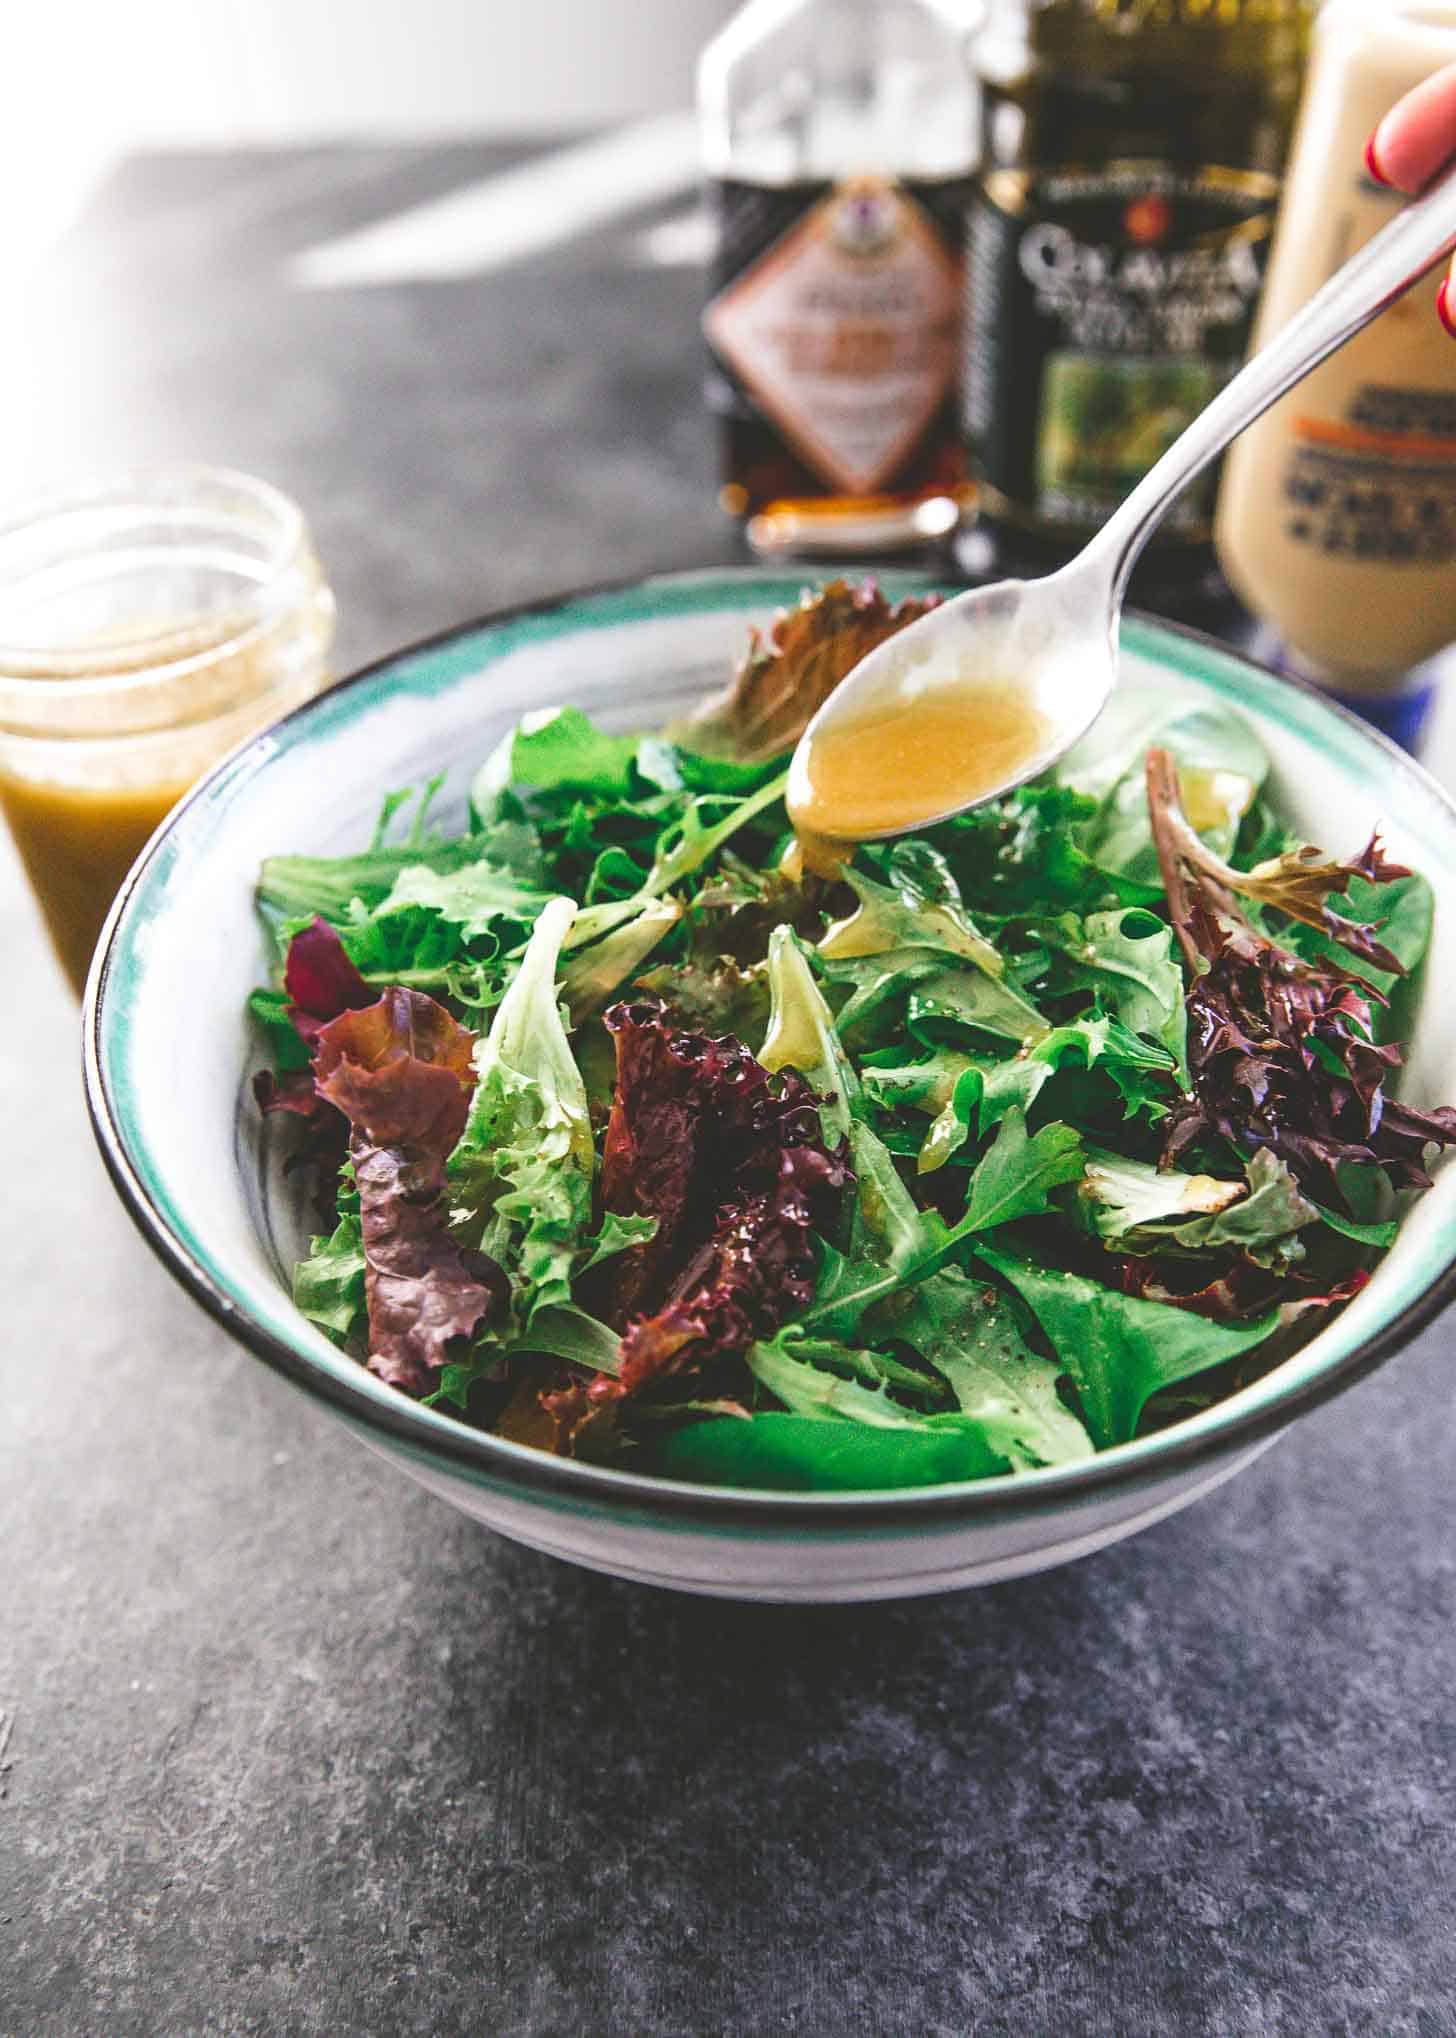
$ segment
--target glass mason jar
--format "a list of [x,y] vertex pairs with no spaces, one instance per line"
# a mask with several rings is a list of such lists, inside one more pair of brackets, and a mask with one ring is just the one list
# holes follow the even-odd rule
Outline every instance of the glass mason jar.
[[33,505],[0,524],[0,802],[65,974],[79,993],[112,898],[145,842],[183,793],[228,750],[322,688],[335,608],[299,507],[271,486],[240,473],[196,466],[118,476]]

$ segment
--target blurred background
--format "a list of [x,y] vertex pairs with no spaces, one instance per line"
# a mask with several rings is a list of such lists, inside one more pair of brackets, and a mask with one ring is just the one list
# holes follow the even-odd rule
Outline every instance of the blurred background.
[[73,217],[108,169],[136,150],[392,138],[437,139],[492,133],[551,133],[691,106],[693,63],[702,44],[734,10],[729,0],[408,0],[138,0],[123,9],[101,0],[57,0],[53,5],[13,10],[6,27],[7,113],[0,139],[0,216],[7,241],[34,247]]

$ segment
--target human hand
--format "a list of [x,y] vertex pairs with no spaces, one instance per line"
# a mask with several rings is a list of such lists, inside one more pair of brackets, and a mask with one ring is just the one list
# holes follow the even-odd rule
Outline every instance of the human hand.
[[[1456,63],[1443,68],[1406,95],[1382,120],[1366,147],[1366,166],[1377,181],[1413,196],[1425,188],[1456,154]],[[1437,309],[1447,330],[1456,338],[1456,264],[1455,259],[1437,295]]]

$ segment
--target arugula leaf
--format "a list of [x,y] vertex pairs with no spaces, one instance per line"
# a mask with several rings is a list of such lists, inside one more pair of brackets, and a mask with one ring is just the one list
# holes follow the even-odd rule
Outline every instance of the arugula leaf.
[[1099,867],[1148,889],[1148,904],[1162,892],[1158,857],[1148,816],[1143,761],[1150,746],[1161,746],[1174,756],[1203,839],[1222,857],[1231,854],[1242,822],[1269,773],[1268,756],[1251,727],[1242,717],[1215,707],[1169,711],[1150,691],[1120,690],[1088,735],[1059,764],[1058,781],[1098,800],[1095,816],[1078,832],[1081,848]]
[[562,973],[561,990],[575,1022],[599,1011],[624,982],[633,975],[682,917],[682,907],[676,899],[649,899],[641,904],[633,917],[588,948],[576,951]]
[[961,1413],[977,1423],[988,1443],[1013,1469],[1073,1462],[1091,1456],[1093,1447],[1084,1426],[1062,1401],[1056,1387],[1062,1368],[1034,1351],[1024,1334],[1012,1303],[1001,1290],[949,1266],[912,1288],[903,1290],[875,1311],[868,1334],[902,1339],[928,1358],[949,1383]]
[[818,945],[824,959],[871,957],[907,949],[930,948],[969,962],[998,982],[1006,974],[1003,959],[967,916],[954,878],[940,853],[924,841],[897,844],[888,859],[889,884],[880,884],[852,864],[844,866],[843,877],[860,901],[855,913],[831,927]]
[[1174,1057],[1109,1017],[1093,1016],[1056,1028],[1011,1060],[968,1059],[950,1095],[925,1138],[918,1157],[919,1173],[934,1172],[973,1139],[979,1139],[1013,1107],[1027,1115],[1053,1077],[1066,1067],[1106,1069],[1126,1100],[1130,1078],[1169,1077],[1177,1067]]
[[856,1350],[832,1340],[812,1339],[788,1326],[769,1341],[756,1342],[747,1352],[747,1363],[755,1378],[793,1413],[829,1419],[850,1420],[888,1429],[914,1428],[924,1419],[891,1398],[885,1385],[870,1387],[851,1375],[861,1371]]
[[857,1186],[844,1252],[829,1244],[822,1245],[820,1273],[812,1304],[799,1321],[817,1334],[841,1341],[853,1337],[866,1310],[889,1295],[922,1268],[928,1272],[946,1229],[942,1221],[920,1211],[901,1179],[890,1151],[863,1121],[855,1120],[850,1128],[850,1155]]
[[908,948],[862,959],[825,960],[823,968],[831,984],[851,986],[851,993],[836,1017],[841,1037],[897,1035],[906,1024],[918,1042],[932,1046],[970,1030],[1022,1046],[1049,1031],[1049,1022],[1010,984],[965,967],[947,967],[947,956],[933,949]]
[[1168,1304],[1123,1295],[1079,1275],[1041,1266],[983,1245],[977,1255],[1007,1282],[1031,1309],[1063,1367],[1077,1387],[1084,1418],[1096,1444],[1102,1449],[1134,1438],[1146,1402],[1159,1390],[1238,1357],[1268,1339],[1280,1323],[1277,1310],[1251,1324],[1224,1325]]
[[1161,1042],[1183,1067],[1186,1049],[1185,983],[1177,956],[1175,930],[1152,913],[1135,908],[1091,915],[1080,921],[1071,915],[1037,924],[1036,931],[1049,948],[1060,956],[1054,975],[1055,987],[1092,990],[1126,1027]]
[[951,1103],[960,1077],[970,1070],[981,1070],[994,1065],[988,1058],[949,1048],[934,1049],[912,1063],[899,1060],[900,1049],[890,1048],[862,1057],[861,1080],[864,1097],[873,1111],[889,1114],[905,1109],[937,1116]]
[[973,1172],[965,1213],[950,1233],[953,1241],[1047,1211],[1051,1190],[1082,1177],[1085,1165],[1081,1136],[1072,1126],[1053,1121],[1029,1137],[1023,1112],[1014,1107],[1005,1113],[995,1140]]
[[654,863],[642,890],[649,896],[657,896],[696,872],[743,827],[781,801],[787,782],[787,772],[777,775],[745,798],[726,801],[720,796],[702,796],[689,801],[679,818],[670,824],[658,842]]
[[[616,1376],[621,1368],[621,1340],[614,1330],[575,1304],[545,1304],[534,1311],[528,1331],[508,1350],[507,1357],[526,1353],[552,1355],[595,1372]],[[622,1244],[637,1242],[623,1238]]]
[[935,1273],[972,1236],[1047,1210],[1051,1190],[1083,1174],[1081,1137],[1070,1125],[1052,1124],[1028,1138],[1023,1115],[1013,1109],[1004,1118],[996,1140],[972,1173],[965,1212],[952,1228],[933,1212],[920,1212],[901,1180],[889,1150],[866,1125],[857,1121],[851,1128],[851,1155],[859,1186],[848,1246],[843,1254],[826,1245],[814,1302],[799,1321],[815,1331],[842,1340],[854,1335],[867,1311],[903,1287]]
[[475,1051],[476,1083],[465,1128],[446,1166],[459,1224],[477,1234],[480,1247],[511,1273],[513,1310],[518,1324],[529,1326],[538,1308],[569,1303],[573,1268],[589,1221],[595,1156],[584,1083],[573,1058],[556,998],[555,975],[562,942],[577,912],[573,901],[558,897],[542,911],[519,970],[495,1014],[490,1033]]
[[666,1463],[678,1475],[813,1490],[844,1490],[997,1476],[1017,1467],[1072,1462],[1091,1454],[1087,1433],[1056,1396],[1056,1368],[1030,1351],[1016,1329],[1007,1304],[992,1291],[950,1273],[937,1275],[915,1294],[919,1317],[896,1322],[895,1335],[916,1328],[946,1354],[942,1366],[959,1404],[954,1413],[922,1415],[849,1374],[857,1370],[855,1350],[834,1341],[808,1337],[791,1327],[749,1349],[748,1364],[758,1382],[784,1404],[787,1415],[759,1412],[748,1421],[694,1424],[665,1445]]
[[1157,897],[1155,887],[1132,887],[1097,866],[1077,843],[1078,828],[1097,814],[1097,802],[1065,786],[1043,783],[1024,787],[936,827],[927,838],[943,854],[953,871],[963,898],[972,910],[1005,917],[1065,910],[1087,911],[1116,904],[1151,903]]
[[1387,1249],[1395,1243],[1399,1227],[1395,1219],[1372,1223],[1357,1222],[1341,1214],[1320,1206],[1315,1206],[1323,1223],[1342,1236],[1368,1247]]

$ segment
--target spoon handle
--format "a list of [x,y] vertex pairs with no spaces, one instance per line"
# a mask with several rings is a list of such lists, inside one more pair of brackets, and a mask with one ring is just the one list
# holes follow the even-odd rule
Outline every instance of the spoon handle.
[[1456,247],[1456,166],[1454,162],[1427,192],[1415,200],[1347,262],[1293,318],[1244,366],[1153,466],[1087,548],[1111,578],[1118,604],[1141,550],[1171,502],[1252,423],[1327,358],[1385,310]]

